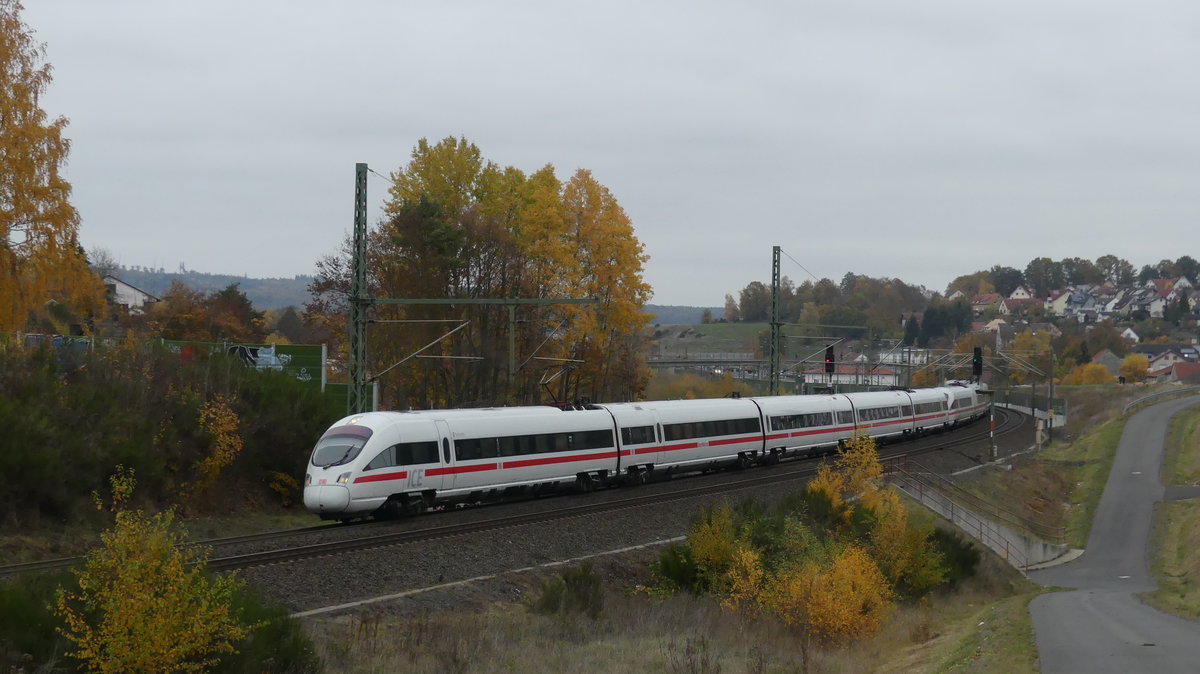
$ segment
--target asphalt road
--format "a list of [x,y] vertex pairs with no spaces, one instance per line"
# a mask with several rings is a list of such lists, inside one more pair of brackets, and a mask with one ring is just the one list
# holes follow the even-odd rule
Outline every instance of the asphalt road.
[[1172,415],[1186,407],[1200,404],[1200,398],[1185,398],[1155,405],[1138,412],[1127,421],[1091,529],[1084,554],[1068,564],[1031,572],[1028,577],[1041,585],[1067,587],[1075,590],[1042,595],[1030,603],[1042,673],[1150,672],[1156,674],[1200,671],[1200,623],[1179,618],[1143,604],[1135,595],[1157,588],[1150,574],[1148,552],[1154,507],[1167,493],[1159,479],[1167,423]]

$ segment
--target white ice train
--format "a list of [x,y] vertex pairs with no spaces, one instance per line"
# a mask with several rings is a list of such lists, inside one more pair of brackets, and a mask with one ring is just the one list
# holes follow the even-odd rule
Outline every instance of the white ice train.
[[322,435],[312,453],[305,478],[305,507],[325,519],[351,519],[369,516],[394,516],[442,503],[473,502],[523,489],[545,489],[571,483],[585,491],[616,478],[641,483],[653,472],[702,470],[730,465],[746,466],[830,449],[860,430],[876,438],[918,434],[964,423],[986,414],[987,402],[976,385],[959,383],[936,388],[825,395],[730,398],[585,405],[568,409],[546,406],[361,413],[339,420]]

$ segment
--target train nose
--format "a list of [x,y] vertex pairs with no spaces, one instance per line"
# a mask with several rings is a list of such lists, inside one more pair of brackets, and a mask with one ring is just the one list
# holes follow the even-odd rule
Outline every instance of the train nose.
[[315,513],[339,513],[345,511],[349,504],[350,498],[349,490],[345,487],[340,485],[309,485],[304,488],[304,501],[306,508]]

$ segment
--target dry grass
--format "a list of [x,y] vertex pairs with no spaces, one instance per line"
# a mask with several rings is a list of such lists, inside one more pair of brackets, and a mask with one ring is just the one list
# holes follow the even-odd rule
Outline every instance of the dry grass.
[[[42,526],[34,533],[16,530],[0,531],[0,565],[60,558],[80,556],[99,541],[99,533],[103,526]],[[306,511],[265,508],[236,515],[181,520],[189,533],[189,539],[197,542],[207,539],[318,525],[321,521]]]
[[1164,484],[1183,485],[1200,485],[1200,409],[1192,408],[1181,411],[1172,418],[1168,430],[1162,472],[1162,480]]
[[996,469],[970,477],[961,485],[984,499],[1047,525],[1065,527],[1069,544],[1080,548],[1086,540],[1093,514],[1098,504],[1124,425],[1120,412],[1126,401],[1154,392],[1149,387],[1065,387],[1063,393],[1068,401],[1071,422],[1064,440],[1059,440],[1032,457],[1018,457],[1011,465],[1011,470]]
[[1155,513],[1155,543],[1152,555],[1152,570],[1158,585],[1158,591],[1142,596],[1147,602],[1162,609],[1193,620],[1200,619],[1200,557],[1195,554],[1200,547],[1200,503],[1194,499],[1159,504]]
[[[600,616],[595,621],[580,615],[543,615],[530,610],[530,602],[495,602],[449,611],[383,615],[379,613],[312,620],[307,626],[329,671],[353,672],[401,671],[414,672],[803,672],[804,655],[798,636],[767,617],[750,617],[723,610],[714,598],[683,595],[660,597],[610,584]],[[938,593],[921,603],[897,608],[880,634],[845,648],[812,649],[807,672],[896,672],[949,671],[943,663],[954,660],[974,671],[1035,671],[1028,621],[1014,620],[1029,598],[1030,586],[1019,574],[988,553],[979,576],[955,592]],[[632,582],[628,569],[615,574]],[[526,579],[531,588],[541,581]]]
[[[1146,601],[1164,610],[1192,619],[1200,619],[1200,557],[1194,553],[1200,546],[1200,501],[1193,499],[1159,504],[1155,511],[1154,544],[1152,567],[1159,590],[1144,596]],[[1200,409],[1191,408],[1176,414],[1170,422],[1163,465],[1163,482],[1167,484],[1194,485],[1200,483]]]

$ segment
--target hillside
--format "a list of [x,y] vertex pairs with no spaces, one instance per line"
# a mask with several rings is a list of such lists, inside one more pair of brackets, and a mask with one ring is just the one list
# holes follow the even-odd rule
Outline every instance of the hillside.
[[167,291],[173,281],[178,281],[194,290],[209,292],[219,291],[235,283],[258,310],[282,309],[288,306],[301,307],[309,298],[307,286],[315,277],[304,275],[298,275],[292,278],[253,278],[242,276],[212,274],[188,270],[182,272],[170,273],[159,270],[119,267],[113,274],[120,279],[144,291],[160,297]]
[[[152,269],[119,267],[113,274],[122,280],[155,296],[160,296],[166,292],[173,281],[179,281],[191,289],[207,292],[220,291],[235,282],[258,311],[280,309],[290,306],[300,308],[309,298],[307,287],[315,277],[307,275],[298,275],[292,278],[254,278],[243,276],[212,274],[189,270],[175,273]],[[707,308],[716,316],[720,315],[724,308],[662,305],[646,305],[646,311],[654,316],[651,320],[651,324],[700,324],[703,311]]]

